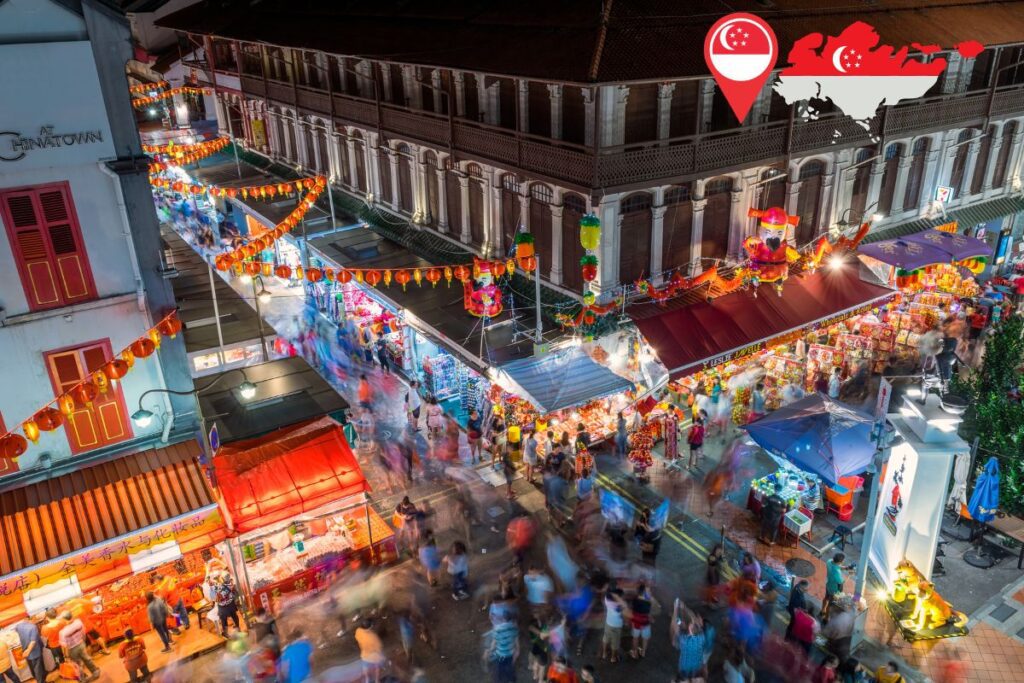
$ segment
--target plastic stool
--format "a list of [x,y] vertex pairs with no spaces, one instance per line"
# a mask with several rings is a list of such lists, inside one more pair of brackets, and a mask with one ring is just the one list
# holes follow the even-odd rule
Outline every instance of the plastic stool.
[[841,551],[845,551],[845,547],[846,543],[853,543],[853,531],[848,527],[844,525],[837,525],[834,530],[830,539],[829,543],[835,542],[839,546]]

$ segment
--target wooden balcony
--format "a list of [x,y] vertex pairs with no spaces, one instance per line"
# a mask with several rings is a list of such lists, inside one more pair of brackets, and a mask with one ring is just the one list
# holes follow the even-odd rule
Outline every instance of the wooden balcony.
[[[934,97],[894,106],[873,120],[870,130],[839,114],[796,123],[790,140],[786,121],[706,134],[600,149],[596,161],[592,148],[471,121],[385,103],[378,104],[373,100],[325,91],[242,75],[241,86],[250,97],[265,98],[348,125],[380,130],[386,135],[426,144],[444,151],[452,148],[458,157],[476,159],[584,191],[598,188],[613,191],[682,181],[696,177],[707,177],[785,158],[788,151],[796,156],[874,144],[880,134],[886,140],[928,133],[953,127],[983,124],[988,107],[989,91]],[[1012,86],[996,91],[991,112],[997,119],[1024,112],[1024,87]]]

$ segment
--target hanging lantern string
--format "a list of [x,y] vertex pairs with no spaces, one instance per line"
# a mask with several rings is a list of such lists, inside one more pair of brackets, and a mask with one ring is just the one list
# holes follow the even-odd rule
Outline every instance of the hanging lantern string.
[[169,87],[169,83],[163,79],[154,83],[140,83],[129,86],[129,92],[134,95],[143,95],[148,92],[154,90],[162,90]]
[[[277,197],[282,197],[305,191],[304,180],[286,181],[266,184],[232,187],[223,187],[212,184],[208,184],[193,178],[191,182],[187,182],[166,177],[162,174],[170,165],[163,162],[156,162],[150,165],[150,182],[152,186],[158,189],[170,190],[181,193],[199,194],[206,192],[215,197],[227,197],[234,198],[239,196],[244,199],[271,200]],[[320,184],[320,175],[312,179],[315,184]]]
[[135,108],[142,108],[154,103],[171,98],[176,95],[183,94],[189,94],[212,95],[214,91],[210,88],[201,88],[189,86],[182,86],[161,91],[155,95],[139,97],[135,98],[132,103]]
[[[20,428],[25,431],[24,425],[33,421],[35,417],[48,408],[60,408],[63,401],[75,401],[74,394],[79,388],[87,384],[91,384],[96,376],[104,373],[104,369],[119,360],[128,364],[126,369],[122,366],[123,372],[120,376],[112,378],[108,377],[106,382],[121,378],[134,364],[134,360],[137,356],[133,349],[140,341],[147,340],[153,345],[153,350],[159,346],[158,340],[161,335],[173,338],[180,330],[182,325],[177,316],[177,311],[171,311],[145,333],[106,362],[101,368],[91,372],[79,382],[41,406],[26,420],[19,422],[19,426],[9,430],[0,437],[0,444],[9,437],[16,436],[16,430]],[[38,436],[30,437],[34,442]],[[131,362],[127,362],[126,358],[131,358]]]
[[165,145],[143,145],[143,151],[157,160],[150,165],[150,175],[155,174],[167,169],[170,165],[184,165],[195,163],[224,149],[231,142],[226,138],[220,138],[213,140],[208,140],[188,145],[175,144],[171,142]]

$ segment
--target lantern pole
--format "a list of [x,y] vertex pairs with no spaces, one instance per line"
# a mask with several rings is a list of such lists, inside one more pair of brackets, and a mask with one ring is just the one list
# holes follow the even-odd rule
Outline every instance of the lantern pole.
[[332,189],[331,186],[334,180],[334,176],[330,176],[328,179],[327,188],[327,192],[331,218],[331,232],[333,232],[337,229]]
[[215,283],[215,279],[213,266],[208,261],[208,272],[215,319],[219,346],[218,351],[218,356],[221,367],[225,364],[224,341],[223,336],[217,295]]
[[540,266],[541,262],[539,254],[535,254],[535,268],[533,273],[535,285],[535,321],[536,325],[535,336],[535,341],[538,345],[542,343],[543,335],[543,327],[541,315],[541,285],[540,276],[541,268]]
[[251,279],[253,296],[257,317],[263,363],[268,362],[269,356],[264,329],[261,310],[259,297],[256,288],[256,280],[259,279],[262,287],[263,282],[261,277],[258,275]]

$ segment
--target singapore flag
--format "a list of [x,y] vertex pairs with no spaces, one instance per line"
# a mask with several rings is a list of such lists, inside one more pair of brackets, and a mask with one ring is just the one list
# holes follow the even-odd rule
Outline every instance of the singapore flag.
[[935,83],[938,76],[946,67],[946,59],[938,58],[925,62],[908,57],[908,47],[896,51],[889,45],[877,46],[881,38],[871,26],[863,22],[856,22],[847,27],[838,37],[829,37],[826,41],[821,33],[812,33],[796,41],[788,56],[790,66],[782,70],[775,89],[789,103],[812,98],[829,99],[846,114],[867,128],[881,103],[894,104],[900,100],[920,97]]
[[705,39],[705,59],[721,90],[739,120],[743,120],[770,74],[778,55],[777,40],[770,26],[759,17],[743,13],[734,13],[722,18],[712,26]]

